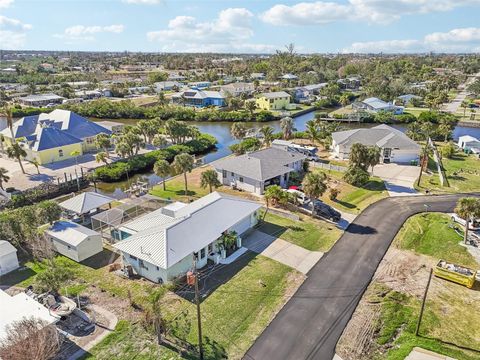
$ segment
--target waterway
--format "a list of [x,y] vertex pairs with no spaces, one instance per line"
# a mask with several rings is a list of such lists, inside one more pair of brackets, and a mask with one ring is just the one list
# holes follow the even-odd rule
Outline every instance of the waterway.
[[[202,158],[204,163],[210,163],[231,154],[229,146],[239,141],[231,136],[230,132],[231,122],[189,122],[189,124],[197,126],[202,133],[207,133],[215,136],[218,142],[216,150],[207,154]],[[103,183],[98,185],[99,191],[107,195],[118,198],[122,198],[126,196],[124,190],[128,188],[131,183],[138,180],[147,182],[151,185],[157,184],[161,179],[152,172],[133,176],[127,181],[107,184]],[[466,135],[470,135],[480,139],[480,128],[475,128],[458,126],[454,129],[453,136],[454,140],[457,140],[459,136]],[[306,123],[310,120],[314,119],[316,113],[310,112],[294,119],[295,123],[295,127],[297,131],[304,131],[306,128]],[[276,132],[280,131],[280,120],[266,123],[246,123],[246,127],[257,129],[267,124],[273,127]],[[370,128],[378,124],[364,124],[351,123],[341,125],[347,129],[365,127]],[[126,119],[124,120],[113,120],[111,121],[123,122],[129,124],[135,124],[137,120]],[[392,126],[402,131],[406,131],[406,125],[394,125]]]

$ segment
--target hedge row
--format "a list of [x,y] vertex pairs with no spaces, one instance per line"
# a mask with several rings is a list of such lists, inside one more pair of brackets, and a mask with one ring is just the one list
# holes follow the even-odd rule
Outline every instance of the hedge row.
[[165,149],[155,150],[148,153],[137,155],[130,158],[99,167],[93,171],[95,179],[105,182],[115,182],[125,179],[129,175],[145,172],[151,170],[156,161],[162,159],[172,162],[175,156],[181,153],[188,153],[193,155],[197,155],[205,153],[215,148],[217,142],[216,138],[208,134],[203,134],[196,139],[191,140],[182,145],[173,145]]

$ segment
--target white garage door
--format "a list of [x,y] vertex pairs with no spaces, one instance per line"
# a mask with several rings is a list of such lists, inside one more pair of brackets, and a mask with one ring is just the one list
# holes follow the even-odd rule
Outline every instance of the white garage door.
[[248,216],[233,226],[232,226],[230,230],[233,231],[235,231],[240,235],[244,233],[246,231],[251,227],[251,218],[252,217]]
[[396,163],[403,163],[408,164],[413,160],[418,160],[418,154],[415,152],[394,152],[392,158],[391,157],[391,162]]

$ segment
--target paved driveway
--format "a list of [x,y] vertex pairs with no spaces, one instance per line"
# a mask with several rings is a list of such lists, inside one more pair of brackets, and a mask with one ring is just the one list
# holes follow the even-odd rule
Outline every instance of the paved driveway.
[[406,165],[392,164],[381,164],[374,167],[374,175],[380,177],[384,182],[390,196],[407,196],[416,194],[416,190],[414,188],[414,184],[419,174],[419,167]]
[[359,215],[333,247],[310,271],[305,281],[260,336],[246,354],[244,359],[321,360],[333,360],[336,344],[381,261],[395,236],[406,219],[412,215],[423,211],[425,203],[429,205],[431,211],[444,212],[451,212],[461,195],[427,196],[416,196],[401,198],[386,198],[370,206]]
[[257,230],[255,230],[243,240],[243,246],[250,250],[263,255],[291,267],[305,274],[319,261],[323,254],[322,252],[310,251],[301,247]]

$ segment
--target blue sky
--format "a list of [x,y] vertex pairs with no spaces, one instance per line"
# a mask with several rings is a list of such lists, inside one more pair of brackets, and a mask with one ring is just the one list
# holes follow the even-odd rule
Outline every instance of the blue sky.
[[201,0],[75,0],[0,0],[0,49],[62,50],[188,52],[226,52],[245,53],[272,52],[288,43],[295,43],[298,52],[424,52],[428,51],[445,52],[480,52],[480,0],[337,0],[311,1],[245,0],[241,1]]

